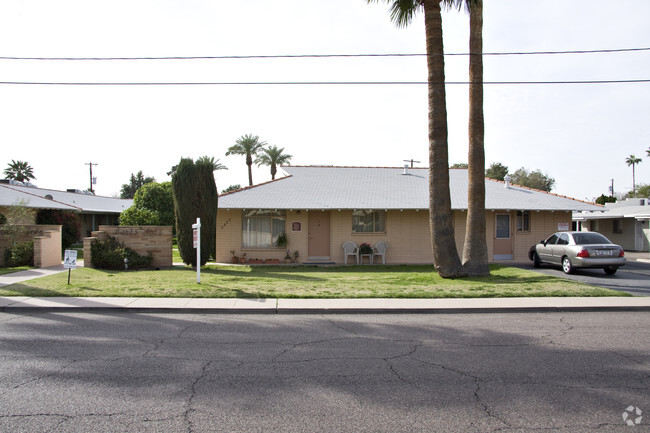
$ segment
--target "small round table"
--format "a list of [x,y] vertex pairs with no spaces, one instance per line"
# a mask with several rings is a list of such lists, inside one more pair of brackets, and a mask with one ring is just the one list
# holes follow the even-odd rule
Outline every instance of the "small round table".
[[373,254],[371,253],[369,254],[359,254],[359,258],[360,264],[363,264],[363,259],[364,257],[368,257],[369,259],[369,264],[373,264]]

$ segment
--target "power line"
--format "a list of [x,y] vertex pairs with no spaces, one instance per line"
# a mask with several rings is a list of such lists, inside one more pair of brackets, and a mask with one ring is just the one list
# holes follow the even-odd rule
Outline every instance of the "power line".
[[[63,82],[9,81],[0,81],[0,85],[32,85],[55,86],[277,86],[300,85],[424,85],[429,84],[427,81],[339,81],[331,82],[323,81],[259,82]],[[629,80],[574,80],[552,81],[488,81],[481,83],[485,85],[549,85],[592,84],[620,84],[649,83],[650,79],[631,79]],[[468,85],[473,83],[466,81],[449,81],[444,84],[453,85]],[[432,82],[431,84],[441,84],[437,82]]]
[[[365,54],[308,54],[286,55],[235,55],[213,56],[167,56],[157,57],[153,56],[141,57],[34,57],[0,56],[0,60],[57,61],[132,61],[167,60],[214,60],[237,59],[290,59],[313,58],[352,58],[375,57],[426,57],[427,53],[367,53]],[[598,53],[610,53],[650,51],[650,47],[642,47],[638,48],[629,48],[586,50],[542,51],[518,52],[484,52],[482,56],[535,55],[591,54]],[[444,53],[443,56],[468,56],[473,55],[470,53]]]

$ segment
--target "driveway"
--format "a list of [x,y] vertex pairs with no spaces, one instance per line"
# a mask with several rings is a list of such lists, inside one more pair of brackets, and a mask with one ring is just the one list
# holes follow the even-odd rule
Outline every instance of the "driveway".
[[617,273],[613,275],[607,275],[600,269],[578,269],[575,274],[568,275],[563,273],[562,269],[558,266],[543,265],[539,269],[534,269],[531,262],[521,264],[520,267],[537,271],[549,275],[579,281],[584,283],[629,293],[636,296],[650,296],[650,253],[626,252],[627,264],[619,269]]

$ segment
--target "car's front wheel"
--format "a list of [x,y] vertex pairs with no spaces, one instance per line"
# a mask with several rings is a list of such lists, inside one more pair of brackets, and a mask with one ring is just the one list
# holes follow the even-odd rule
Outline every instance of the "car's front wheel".
[[609,266],[604,268],[604,272],[608,275],[612,275],[616,273],[618,268],[616,267]]
[[541,262],[537,253],[533,251],[532,255],[533,267],[535,268],[539,268],[541,264]]
[[568,257],[565,256],[562,260],[562,268],[565,274],[573,274],[575,270]]

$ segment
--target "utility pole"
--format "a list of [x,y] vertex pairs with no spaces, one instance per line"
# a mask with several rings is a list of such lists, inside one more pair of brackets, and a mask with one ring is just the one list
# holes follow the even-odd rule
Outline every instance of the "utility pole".
[[90,162],[89,163],[85,163],[85,165],[89,165],[90,171],[90,192],[94,194],[93,185],[95,183],[93,180],[92,169],[93,165],[97,166],[99,164]]

